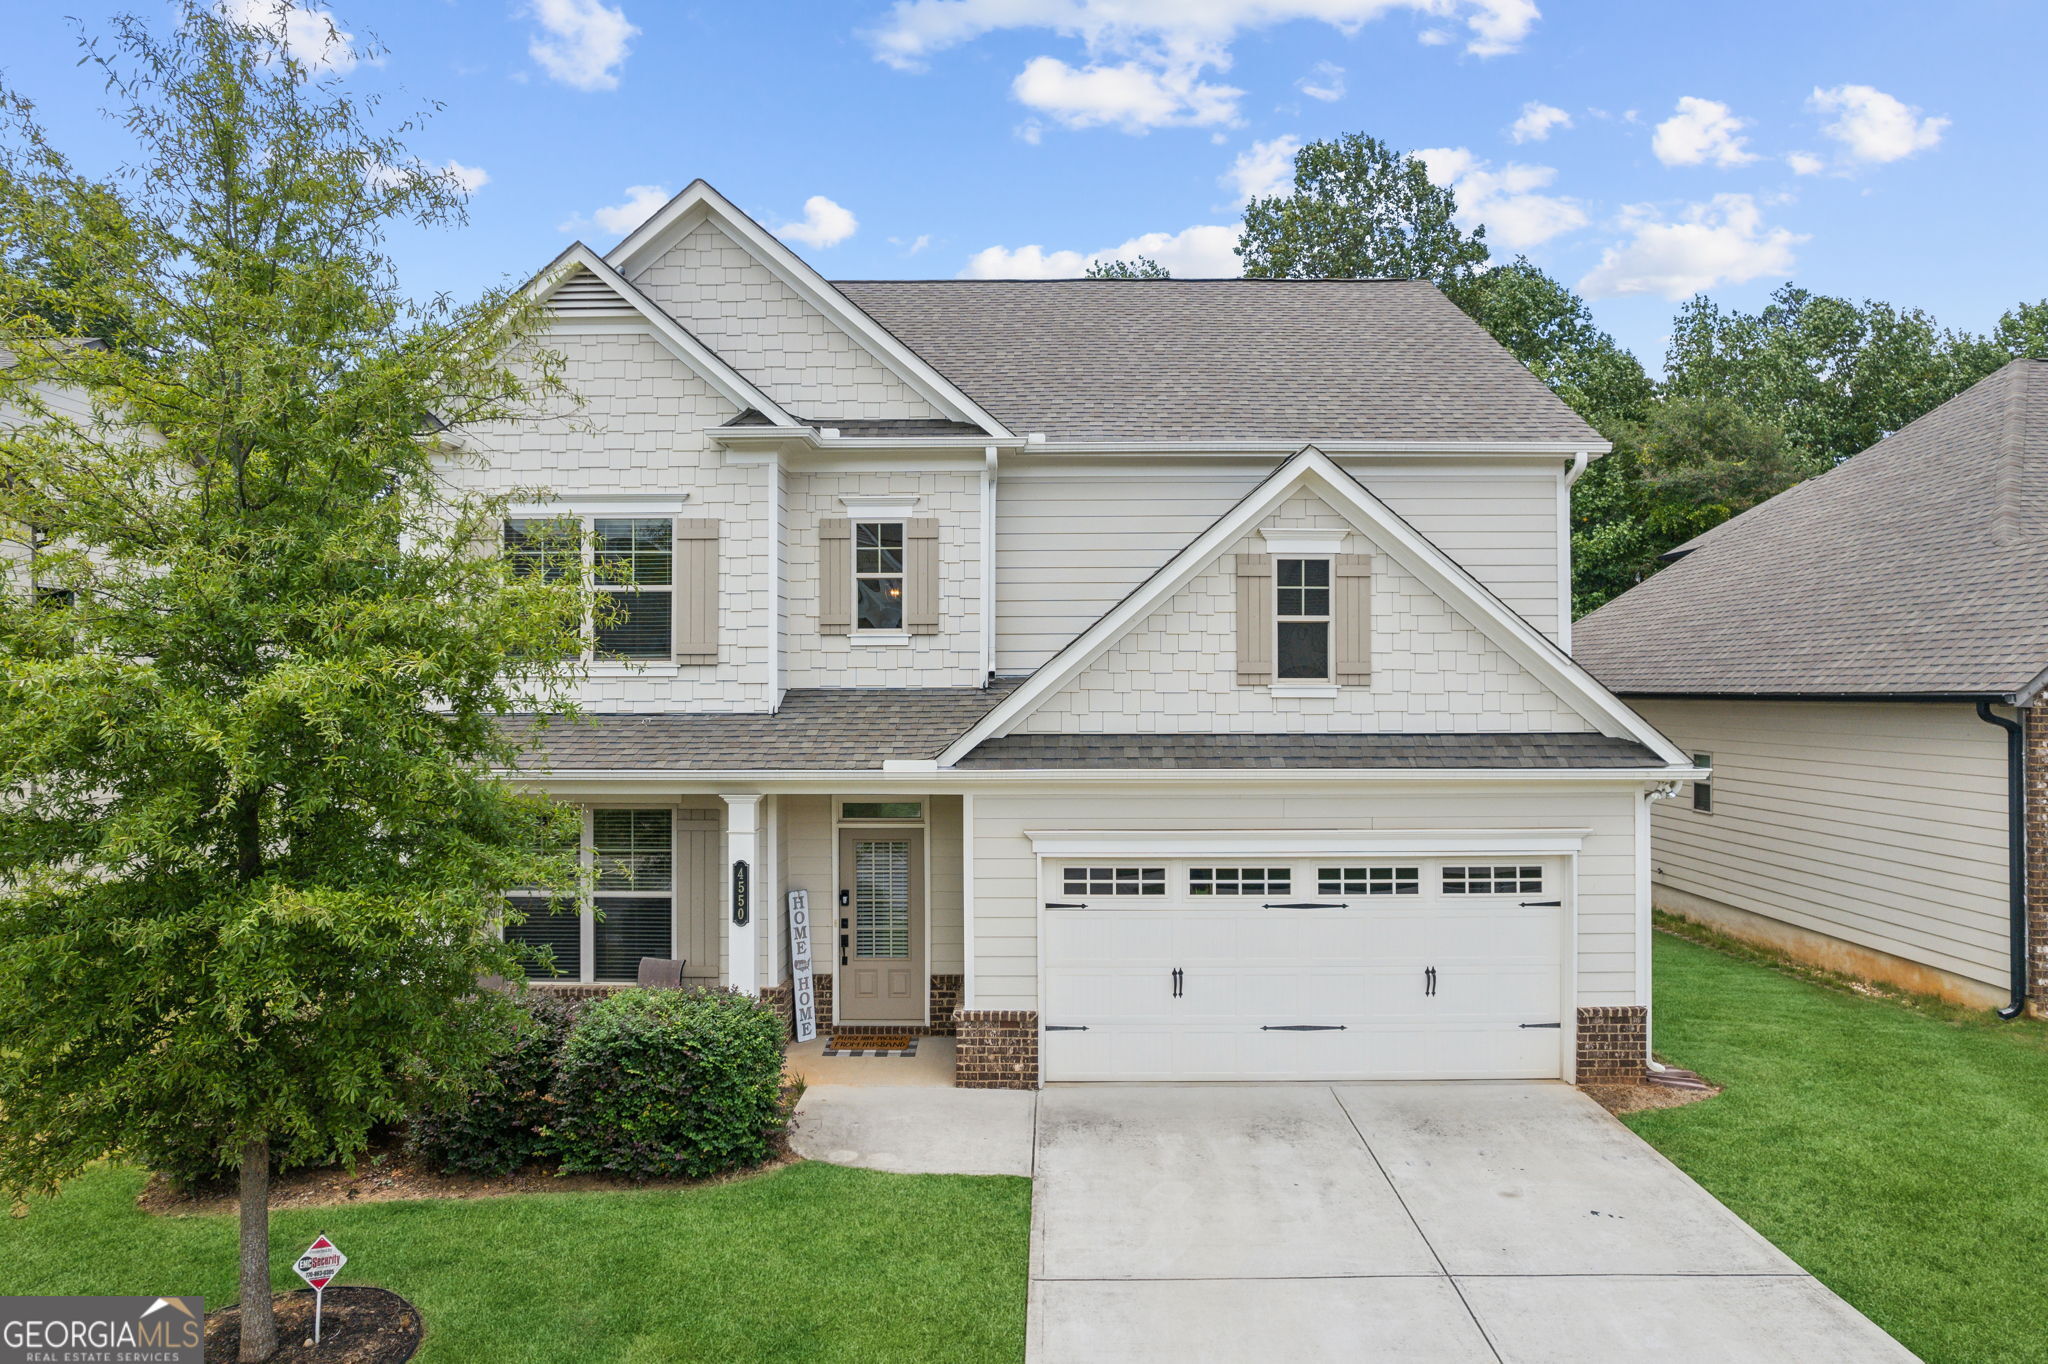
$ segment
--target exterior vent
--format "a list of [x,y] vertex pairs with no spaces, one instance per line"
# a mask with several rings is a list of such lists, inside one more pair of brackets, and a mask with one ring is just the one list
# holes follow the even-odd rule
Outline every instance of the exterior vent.
[[630,305],[608,284],[582,266],[563,282],[549,298],[549,306],[555,313],[572,315],[617,313],[634,311]]

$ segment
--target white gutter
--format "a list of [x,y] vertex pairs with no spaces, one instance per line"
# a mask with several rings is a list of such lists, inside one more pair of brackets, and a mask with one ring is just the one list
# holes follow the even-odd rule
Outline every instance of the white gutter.
[[1572,649],[1573,569],[1571,531],[1571,490],[1587,468],[1591,458],[1589,449],[1576,452],[1563,474],[1558,500],[1557,542],[1559,615],[1556,635],[1559,645],[1568,655]]
[[1381,783],[1393,785],[1487,783],[1665,785],[1706,777],[1709,769],[1687,766],[1599,769],[1287,769],[1259,768],[1171,769],[966,769],[920,766],[907,769],[755,770],[564,769],[553,771],[499,771],[499,775],[524,783],[650,784],[672,789],[728,790],[737,785],[785,790],[813,785],[826,793],[851,786],[946,792],[1004,785],[1060,786],[1145,785],[1204,782],[1225,785],[1319,785]]
[[1327,454],[1430,454],[1590,456],[1611,452],[1611,443],[1574,441],[1483,441],[1324,440],[1316,437],[1294,440],[1189,441],[1057,441],[1029,442],[1033,454],[1126,454],[1201,455],[1292,454],[1309,442]]

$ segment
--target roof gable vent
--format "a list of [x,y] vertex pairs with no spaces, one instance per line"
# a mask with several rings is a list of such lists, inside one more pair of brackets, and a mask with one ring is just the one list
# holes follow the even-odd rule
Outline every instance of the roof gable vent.
[[573,315],[606,314],[634,311],[630,305],[607,283],[586,268],[580,267],[553,292],[548,301],[551,309],[558,314]]

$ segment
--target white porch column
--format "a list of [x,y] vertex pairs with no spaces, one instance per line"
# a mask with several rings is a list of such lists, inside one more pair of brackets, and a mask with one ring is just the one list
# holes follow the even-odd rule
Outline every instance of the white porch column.
[[[760,851],[760,794],[722,795],[726,808],[726,851],[722,895],[724,914],[722,929],[727,941],[727,985],[748,994],[758,993],[758,928],[764,911],[758,894]],[[735,922],[736,869],[742,861],[748,865],[748,922],[742,925]]]

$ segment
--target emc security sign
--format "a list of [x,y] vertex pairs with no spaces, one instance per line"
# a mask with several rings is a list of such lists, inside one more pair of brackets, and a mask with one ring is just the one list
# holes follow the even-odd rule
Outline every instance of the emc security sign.
[[95,1296],[0,1297],[0,1364],[203,1364],[204,1306],[201,1297]]

